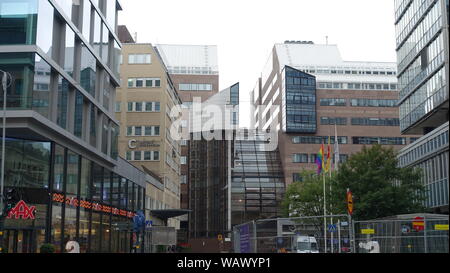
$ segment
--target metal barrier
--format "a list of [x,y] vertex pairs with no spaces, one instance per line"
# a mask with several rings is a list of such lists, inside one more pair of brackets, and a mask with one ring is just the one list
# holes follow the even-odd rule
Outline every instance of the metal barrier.
[[360,253],[449,253],[448,228],[448,215],[419,215],[400,215],[390,219],[386,219],[363,221],[357,221],[354,223],[356,251]]
[[424,214],[407,214],[366,221],[352,221],[350,217],[345,215],[266,219],[257,220],[239,225],[233,226],[233,248],[235,253],[348,253],[352,252],[361,253],[449,253],[448,226],[448,215]]
[[329,216],[285,218],[267,219],[262,219],[238,225],[233,228],[233,245],[235,253],[322,253],[326,252],[331,253],[340,253],[351,252],[352,246],[352,242],[351,219],[346,215],[331,215]]

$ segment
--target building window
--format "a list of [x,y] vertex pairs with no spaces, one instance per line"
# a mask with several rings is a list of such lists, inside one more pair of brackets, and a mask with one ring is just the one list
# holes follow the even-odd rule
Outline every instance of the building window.
[[293,173],[293,180],[294,184],[296,182],[303,182],[303,178],[300,173]]
[[187,164],[187,157],[185,156],[181,156],[180,159],[180,164]]
[[293,154],[293,162],[296,163],[308,163],[308,154]]
[[131,64],[151,64],[151,54],[129,54],[128,57],[128,63]]
[[161,83],[160,78],[129,78],[128,81],[128,87],[131,88],[149,88],[158,87],[162,86],[159,84]]
[[351,118],[351,123],[352,125],[369,126],[399,126],[399,119],[397,118]]
[[353,144],[363,144],[370,145],[374,144],[389,145],[406,145],[406,138],[402,137],[352,137]]
[[345,99],[335,98],[322,98],[324,99],[320,99],[320,105],[323,106],[346,106],[346,101]]
[[346,125],[347,123],[347,118],[343,117],[321,117],[320,122],[321,120],[321,125]]
[[115,105],[115,112],[121,112],[121,102],[116,102]]
[[180,83],[179,86],[179,90],[182,91],[212,91],[212,84],[191,83],[190,83]]

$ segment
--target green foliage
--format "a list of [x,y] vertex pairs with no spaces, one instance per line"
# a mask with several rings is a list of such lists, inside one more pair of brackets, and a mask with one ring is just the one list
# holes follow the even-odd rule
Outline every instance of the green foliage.
[[[332,179],[326,174],[327,206],[327,212],[335,214],[347,214],[346,192],[348,187],[353,194],[353,218],[357,220],[366,220],[400,214],[424,212],[423,204],[425,189],[421,181],[421,169],[399,168],[396,153],[392,148],[385,148],[379,145],[374,145],[370,147],[363,147],[362,151],[353,155],[344,163],[340,165],[338,172],[334,173]],[[302,176],[304,182],[297,182],[288,186],[282,205],[284,214],[287,218],[290,212],[292,216],[314,216],[323,215],[323,177],[304,172]],[[330,184],[332,189],[330,194]]]
[[52,244],[43,244],[40,248],[40,253],[54,253],[55,251],[55,246]]

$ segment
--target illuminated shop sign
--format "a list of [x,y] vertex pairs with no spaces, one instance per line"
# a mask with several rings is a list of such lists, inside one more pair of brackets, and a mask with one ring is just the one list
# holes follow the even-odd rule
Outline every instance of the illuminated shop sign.
[[34,220],[35,218],[35,211],[36,207],[34,206],[29,206],[22,200],[20,200],[16,205],[14,208],[12,208],[8,214],[7,219],[22,219],[27,220],[25,219],[30,219]]
[[63,194],[54,193],[53,196],[53,200],[54,202],[63,203],[65,202],[67,206],[68,205],[75,207],[81,207],[86,209],[87,210],[91,210],[100,212],[111,213],[114,215],[124,216],[125,217],[132,218],[136,215],[135,213],[130,211],[124,210],[109,206],[100,204],[95,202],[91,202],[83,200],[78,200],[77,198],[73,197],[66,197],[65,199]]

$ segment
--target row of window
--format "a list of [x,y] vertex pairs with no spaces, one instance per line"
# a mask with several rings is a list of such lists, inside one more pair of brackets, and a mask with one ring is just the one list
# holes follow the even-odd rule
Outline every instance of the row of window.
[[352,125],[369,126],[399,126],[399,119],[397,118],[351,118],[351,123]]
[[410,96],[402,102],[399,108],[399,113],[401,121],[401,130],[408,127],[415,122],[431,111],[437,106],[439,105],[448,98],[448,93],[445,89],[447,82],[445,71],[445,67],[442,67],[439,71],[435,73],[429,80],[419,88]]
[[128,81],[128,87],[131,88],[143,88],[160,87],[161,85],[161,79],[159,78],[129,78]]
[[342,74],[351,75],[349,74],[356,75],[396,75],[396,71],[384,70],[373,70],[370,68],[343,68],[339,69],[333,68],[313,68],[309,67],[311,68],[303,68],[299,69],[307,73],[316,74]]
[[400,72],[411,62],[422,49],[430,40],[441,27],[442,23],[440,15],[440,5],[436,4],[430,11],[422,21],[418,24],[410,35],[404,43],[397,52],[397,59],[398,67]]
[[160,155],[159,151],[127,151],[126,154],[126,159],[129,161],[159,161],[160,159]]
[[127,111],[130,112],[160,112],[161,108],[160,106],[160,102],[128,102],[127,107],[128,105]]
[[365,144],[370,145],[374,144],[389,145],[406,145],[406,138],[402,137],[352,137],[352,140],[353,144]]
[[[411,4],[406,11],[402,17],[395,26],[396,38],[396,45],[399,46],[407,37],[411,35],[411,31],[419,21],[431,5],[436,0],[413,0]],[[430,26],[434,20],[435,16],[432,17],[427,15],[423,21],[421,22],[425,22],[426,28]],[[441,11],[439,10],[435,12],[440,15]],[[438,3],[434,6],[440,6],[440,3]]]
[[[397,100],[385,99],[350,99],[350,106],[359,107],[396,107],[397,105]],[[324,98],[320,99],[320,106],[347,106],[347,100],[342,98]]]
[[130,126],[128,127],[127,128],[127,136],[160,136],[160,126]]
[[[371,144],[394,145],[406,145],[406,138],[400,137],[352,137],[352,144]],[[292,143],[297,144],[327,144],[329,136],[292,136]],[[344,136],[338,136],[337,138],[339,144],[348,144],[348,137]],[[335,137],[330,137],[330,144],[335,144]]]
[[180,83],[179,86],[179,90],[182,91],[212,91],[212,84],[191,83],[184,83],[186,84]]
[[387,83],[350,83],[332,82],[334,83],[328,82],[318,82],[317,88],[320,89],[342,89],[363,90],[387,90],[396,91],[397,89],[397,84]]
[[[293,136],[292,139],[292,143],[297,144],[317,144],[328,143],[328,136]],[[347,144],[348,142],[347,137],[345,136],[339,136],[337,137],[339,145],[340,144]],[[335,143],[335,139],[336,138],[332,137],[330,139],[330,143],[333,144]]]
[[415,89],[418,84],[435,70],[439,66],[444,62],[444,58],[443,54],[444,48],[444,37],[442,32],[435,40],[428,45],[414,61],[408,67],[401,75],[399,78],[400,92],[400,97],[403,97],[410,93],[411,90]]
[[[316,163],[317,154],[308,154],[300,153],[296,153],[292,155],[293,163]],[[344,162],[348,159],[348,155],[344,154],[339,154],[339,162],[343,163]],[[335,159],[335,155],[333,153],[332,157],[332,161],[333,163]]]
[[449,132],[447,131],[440,134],[434,138],[416,147],[407,153],[399,157],[399,161],[401,166],[406,166],[435,151],[443,147],[449,143]]

